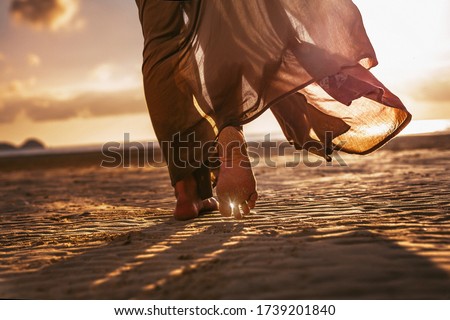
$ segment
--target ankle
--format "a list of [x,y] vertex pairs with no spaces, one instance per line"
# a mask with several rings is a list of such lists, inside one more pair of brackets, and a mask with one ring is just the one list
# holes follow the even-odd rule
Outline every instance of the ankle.
[[198,198],[197,191],[197,185],[195,180],[193,176],[189,175],[182,180],[181,180],[176,183],[174,188],[176,200],[186,200],[196,198]]
[[220,161],[225,164],[226,167],[242,166],[246,167],[250,166],[248,159],[247,147],[243,133],[238,128],[234,127],[225,127],[221,132],[218,139],[218,153]]

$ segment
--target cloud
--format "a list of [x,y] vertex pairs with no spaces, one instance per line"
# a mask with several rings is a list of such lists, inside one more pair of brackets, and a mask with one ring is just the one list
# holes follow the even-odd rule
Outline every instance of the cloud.
[[71,25],[79,9],[79,4],[78,0],[12,0],[10,8],[10,12],[14,20],[20,23],[28,24],[37,29],[49,29],[55,31]]
[[14,122],[15,119],[20,112],[21,110],[17,108],[12,108],[8,107],[3,104],[1,105],[0,106],[0,124],[5,123],[9,123]]
[[46,121],[65,120],[78,117],[98,117],[116,115],[139,113],[145,113],[147,109],[141,88],[132,90],[120,91],[112,93],[90,92],[68,100],[62,100],[47,98],[18,98],[9,101],[5,101],[0,108],[0,123],[13,122],[18,114],[22,113],[29,118],[37,122]]
[[87,77],[84,83],[86,89],[94,91],[111,92],[128,90],[134,88],[141,87],[141,75],[137,72],[130,72],[129,68],[113,63],[104,63],[97,65],[88,72]]
[[418,85],[413,88],[414,92],[412,94],[413,97],[419,100],[425,101],[440,102],[450,102],[450,67],[441,69],[439,72],[435,72],[432,76],[424,78],[422,82]]
[[1,84],[0,82],[0,101],[6,102],[9,98],[14,97],[22,97],[30,93],[37,82],[37,79],[34,77],[30,77],[27,79],[20,80],[18,79],[13,79],[7,83]]
[[98,66],[92,70],[89,77],[96,81],[107,81],[111,79],[114,71],[114,67],[110,64],[105,63]]
[[19,94],[23,92],[24,90],[25,85],[24,85],[23,81],[17,80],[12,80],[7,86],[7,91],[9,91],[9,93],[14,93],[14,94],[18,93]]
[[35,67],[39,66],[41,64],[41,60],[39,56],[35,54],[30,53],[27,57],[27,61],[30,66]]

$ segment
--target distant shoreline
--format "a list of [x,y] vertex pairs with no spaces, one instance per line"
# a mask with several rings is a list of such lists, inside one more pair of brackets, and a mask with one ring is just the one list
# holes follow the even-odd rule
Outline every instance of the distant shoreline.
[[[26,150],[6,151],[0,152],[0,171],[6,171],[23,170],[40,168],[45,169],[67,167],[76,167],[99,166],[105,158],[102,152],[102,146],[86,146],[88,147],[64,148],[53,148],[37,150]],[[425,149],[446,150],[450,149],[450,133],[444,134],[427,134],[398,136],[385,145],[379,150],[391,151],[395,152],[399,151],[419,149]],[[161,159],[161,153],[157,143],[143,144],[143,145],[156,147],[136,150],[136,148],[130,149],[121,147],[118,151],[123,152],[127,152],[127,158],[131,164],[144,163],[143,158],[147,157],[150,153],[157,159]],[[283,142],[277,136],[275,141]],[[259,141],[256,138],[252,141]],[[287,150],[288,154],[291,151]],[[161,167],[162,161],[159,165]]]

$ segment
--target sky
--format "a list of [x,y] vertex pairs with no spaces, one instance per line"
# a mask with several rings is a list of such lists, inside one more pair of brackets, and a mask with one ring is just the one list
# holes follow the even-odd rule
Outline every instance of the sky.
[[[130,133],[131,140],[155,140],[143,94],[141,69],[143,40],[134,0],[1,0],[0,5],[0,141],[10,142],[17,145],[32,137],[42,140],[47,146],[53,147],[104,143],[110,141],[123,141],[124,132]],[[367,32],[375,48],[380,65],[373,69],[374,74],[389,88],[400,97],[416,119],[450,119],[450,2],[446,0],[431,0],[426,3],[416,0],[355,0],[362,13]],[[255,133],[262,127],[277,131],[276,122],[268,111],[245,129],[250,133]]]

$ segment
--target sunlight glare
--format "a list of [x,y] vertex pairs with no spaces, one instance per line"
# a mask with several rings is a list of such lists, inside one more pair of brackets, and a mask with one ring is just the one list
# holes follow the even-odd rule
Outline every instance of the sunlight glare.
[[442,132],[450,132],[450,120],[414,120],[400,133],[403,135],[409,135],[429,133]]

